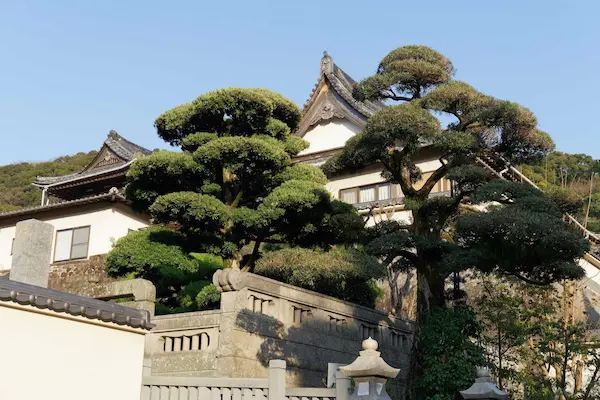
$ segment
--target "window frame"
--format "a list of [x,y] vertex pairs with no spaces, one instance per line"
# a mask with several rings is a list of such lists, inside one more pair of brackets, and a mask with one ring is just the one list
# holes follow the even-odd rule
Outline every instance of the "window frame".
[[[357,202],[352,204],[358,204],[375,202],[380,201],[385,201],[393,199],[400,196],[393,196],[394,191],[394,187],[392,183],[388,182],[379,182],[379,183],[363,185],[359,186],[340,189],[338,193],[338,199],[343,201],[343,193],[347,192],[354,191],[356,196]],[[360,201],[360,193],[361,189],[365,189],[368,188],[375,188],[375,200],[371,201],[363,202]],[[387,199],[379,199],[379,186],[389,186],[390,197]]]
[[[89,255],[89,249],[91,233],[91,225],[83,225],[85,226],[80,226],[58,230],[56,230],[55,235],[53,257],[53,263],[65,262],[88,259]],[[75,230],[84,228],[88,228],[88,234],[87,236],[85,256],[81,257],[73,258],[73,239]],[[62,260],[56,260],[56,252],[58,245],[58,236],[60,232],[65,232],[67,231],[71,231],[71,240],[69,252],[69,258]]]

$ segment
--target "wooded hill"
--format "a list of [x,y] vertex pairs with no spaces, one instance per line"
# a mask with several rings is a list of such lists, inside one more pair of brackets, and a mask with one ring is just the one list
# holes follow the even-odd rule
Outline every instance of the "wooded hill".
[[97,153],[95,150],[87,153],[82,152],[71,156],[66,156],[60,157],[52,161],[35,163],[24,162],[0,166],[0,212],[3,212],[25,207],[38,206],[41,201],[41,190],[31,185],[37,176],[58,176],[72,173],[80,171],[90,162]]

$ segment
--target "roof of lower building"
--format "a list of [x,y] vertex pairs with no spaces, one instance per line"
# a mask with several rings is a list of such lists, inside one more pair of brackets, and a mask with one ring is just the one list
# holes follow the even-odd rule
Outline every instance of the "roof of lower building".
[[81,171],[76,173],[61,176],[49,177],[37,177],[34,184],[38,186],[51,186],[76,181],[82,179],[117,171],[122,169],[126,169],[138,154],[147,155],[151,153],[151,151],[129,141],[120,135],[116,131],[111,130],[95,158]]
[[376,112],[385,107],[384,103],[376,101],[359,101],[353,98],[352,94],[353,88],[356,83],[347,73],[334,63],[331,57],[325,51],[320,64],[320,73],[319,78],[303,108],[302,121],[295,134],[302,137],[312,126],[322,121],[334,118],[347,119],[361,127],[366,124],[366,120]]
[[48,210],[52,210],[70,207],[74,206],[108,201],[126,203],[126,199],[116,188],[112,188],[109,192],[96,195],[68,201],[63,201],[58,203],[41,206],[31,207],[10,211],[0,213],[0,219],[7,217],[20,216],[31,214],[34,214]]
[[58,313],[65,313],[76,316],[81,316],[89,319],[115,323],[121,325],[150,330],[153,326],[150,321],[150,313],[146,310],[139,310],[104,301],[66,293],[7,279],[0,278],[0,302],[11,302],[54,311]]

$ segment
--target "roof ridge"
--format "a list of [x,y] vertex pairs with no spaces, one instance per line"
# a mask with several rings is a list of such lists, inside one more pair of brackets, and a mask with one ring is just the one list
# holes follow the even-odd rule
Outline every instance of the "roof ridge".
[[110,130],[105,143],[109,142],[117,144],[119,146],[130,154],[133,155],[135,152],[125,146],[120,142],[123,142],[130,147],[144,154],[153,152],[137,144],[130,141],[116,132],[115,130]]
[[[319,78],[313,88],[309,97],[303,106],[302,115],[306,114],[308,110],[315,100],[317,90],[324,78],[328,79],[334,89],[348,104],[365,117],[369,117],[385,106],[383,103],[367,101],[362,102],[355,99],[352,95],[352,87],[356,82],[353,78],[334,62],[332,57],[324,50],[320,63],[320,73]],[[335,72],[339,72],[340,76]]]
[[28,207],[10,211],[0,212],[0,218],[3,217],[24,214],[34,211],[41,211],[64,207],[68,205],[75,205],[80,203],[84,204],[88,202],[93,202],[98,200],[109,199],[112,201],[127,202],[127,200],[124,195],[119,192],[116,188],[112,188],[107,192],[103,193],[71,200],[64,200],[57,203],[50,204],[39,206]]

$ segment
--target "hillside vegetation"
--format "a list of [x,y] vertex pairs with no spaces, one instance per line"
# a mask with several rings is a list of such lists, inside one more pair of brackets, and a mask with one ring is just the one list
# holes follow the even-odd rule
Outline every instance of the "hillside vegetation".
[[560,152],[553,152],[535,164],[519,166],[520,170],[540,187],[552,196],[560,198],[562,203],[568,203],[572,214],[591,231],[600,232],[600,178],[596,175],[600,174],[600,162],[585,154],[572,154]]
[[31,185],[37,176],[58,176],[72,173],[80,171],[90,162],[97,153],[95,150],[87,153],[82,152],[71,156],[64,156],[48,162],[33,163],[25,162],[0,166],[0,212],[3,212],[25,207],[36,206],[40,204],[41,200],[41,190]]

